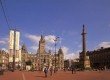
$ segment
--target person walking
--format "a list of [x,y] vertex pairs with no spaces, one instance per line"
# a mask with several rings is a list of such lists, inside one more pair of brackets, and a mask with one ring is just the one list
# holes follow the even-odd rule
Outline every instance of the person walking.
[[50,67],[50,76],[52,76],[53,68],[54,67]]
[[74,74],[76,74],[76,68],[74,66]]
[[56,73],[56,68],[54,68],[54,73]]
[[66,72],[66,68],[64,68],[64,72]]
[[73,69],[74,71],[73,67],[71,69],[73,75]]
[[71,69],[72,71],[72,75],[73,73],[74,71],[74,74],[76,74],[76,70],[75,67],[71,67],[73,68]]
[[47,77],[48,69],[47,67],[44,67],[45,79]]

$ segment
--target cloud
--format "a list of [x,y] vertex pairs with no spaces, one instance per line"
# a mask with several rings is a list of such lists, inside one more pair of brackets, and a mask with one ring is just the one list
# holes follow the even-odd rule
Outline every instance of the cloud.
[[47,35],[49,36],[45,36],[45,39],[47,42],[52,44],[56,42],[54,41],[55,39],[55,35]]
[[76,51],[71,53],[69,53],[69,48],[64,46],[62,48],[64,55],[64,59],[74,59],[79,57],[79,53],[81,50]]
[[9,42],[9,38],[1,38],[0,40],[0,44],[7,44]]
[[82,50],[78,50],[78,51],[72,53],[66,54],[65,55],[64,59],[74,59],[79,58],[79,52]]
[[38,46],[32,46],[30,47],[33,51],[37,52]]
[[98,46],[98,48],[103,47],[105,48],[110,47],[110,42],[101,42]]
[[64,55],[64,59],[74,59],[74,55],[73,57],[74,53],[69,53],[71,54],[66,54]]
[[8,49],[4,48],[1,49],[8,53],[9,52]]
[[35,43],[39,43],[40,37],[40,36],[30,34],[26,34],[25,37],[29,39]]
[[[55,49],[52,47],[55,42],[54,39],[55,41],[56,36],[54,35],[49,35],[45,36],[46,45],[46,49],[49,49],[53,51]],[[33,43],[37,43],[38,46],[39,42],[39,41],[41,37],[41,35],[35,35],[29,34],[25,34],[25,37],[32,41]],[[29,48],[31,48],[31,49],[35,50],[35,46],[33,46]],[[61,44],[61,41],[60,42]],[[36,47],[36,49],[37,49],[37,48]]]
[[[35,43],[39,43],[39,41],[41,37],[41,35],[37,35],[27,34],[24,36],[29,39]],[[45,36],[45,39],[47,43],[51,43],[51,44],[55,43],[54,39],[55,41],[55,36],[53,35],[49,35]]]
[[1,44],[6,44],[6,42],[1,40],[0,43]]
[[64,54],[68,54],[69,48],[68,48],[64,46],[62,48]]
[[[55,51],[55,48],[53,44],[55,44],[55,41],[54,41],[56,37],[55,35],[47,35],[46,37],[45,35],[46,46],[46,50],[51,50],[53,54]],[[69,48],[64,46],[62,48],[64,55],[65,59],[74,59],[79,57],[79,51],[73,52],[69,52]],[[38,44],[41,37],[41,35],[37,35],[27,34],[25,36],[30,40],[33,42]],[[31,46],[30,49],[31,49],[36,52],[37,52],[38,46]],[[62,39],[57,40],[61,43]],[[56,49],[57,52],[59,50],[57,49]]]
[[[50,44],[54,44],[56,39],[56,36],[54,35],[49,35],[45,36],[45,38],[46,42]],[[57,40],[57,42],[61,43],[62,39],[63,38],[58,37]]]

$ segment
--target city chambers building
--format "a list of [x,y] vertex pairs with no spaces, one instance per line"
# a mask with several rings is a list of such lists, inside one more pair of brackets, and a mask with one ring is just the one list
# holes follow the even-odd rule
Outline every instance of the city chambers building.
[[45,47],[46,49],[45,38],[42,34],[41,37],[41,38],[39,42],[39,46],[37,51],[36,54],[29,54],[28,52],[25,44],[22,45],[21,52],[21,64],[24,69],[25,69],[26,64],[27,63],[25,62],[30,60],[31,61],[34,68],[38,70],[42,70],[44,66],[51,67],[52,66],[57,68],[61,70],[62,69],[64,68],[64,54],[61,48],[60,48],[56,54],[52,54],[51,51],[52,50],[48,50],[46,53]]

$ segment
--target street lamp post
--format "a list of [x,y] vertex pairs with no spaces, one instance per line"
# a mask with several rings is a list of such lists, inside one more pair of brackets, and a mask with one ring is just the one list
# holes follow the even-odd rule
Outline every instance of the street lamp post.
[[59,37],[55,37],[55,41],[54,39],[55,43],[55,69],[54,74],[56,71],[56,49],[57,41]]

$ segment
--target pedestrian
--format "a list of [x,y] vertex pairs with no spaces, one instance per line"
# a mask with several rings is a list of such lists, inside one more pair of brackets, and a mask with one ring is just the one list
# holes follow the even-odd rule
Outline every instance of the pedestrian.
[[53,68],[54,67],[50,67],[50,76],[52,76]]
[[74,74],[76,74],[76,68],[74,66]]
[[54,73],[56,73],[56,68],[54,68]]
[[47,77],[48,69],[49,68],[45,67],[44,68],[45,77]]
[[66,69],[64,67],[64,72],[66,72]]
[[105,65],[104,68],[105,71],[107,69]]
[[101,67],[99,66],[98,70],[99,68],[99,72],[101,72]]
[[75,67],[71,67],[73,68],[71,69],[72,71],[72,75],[73,73],[74,71],[74,74],[76,74],[76,70]]
[[74,71],[73,67],[71,69],[73,75],[73,69]]

